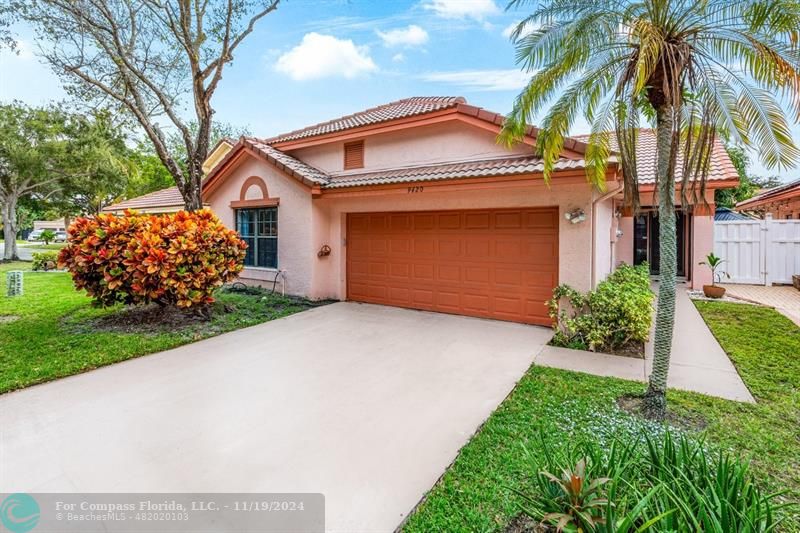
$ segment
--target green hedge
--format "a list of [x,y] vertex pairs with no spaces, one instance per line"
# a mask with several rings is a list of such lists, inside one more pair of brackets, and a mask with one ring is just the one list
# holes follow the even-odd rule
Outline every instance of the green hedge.
[[45,251],[43,252],[34,252],[32,255],[32,270],[53,270],[57,268],[58,256],[58,251]]
[[594,351],[616,351],[633,343],[642,343],[647,340],[652,322],[654,293],[650,289],[649,269],[647,265],[632,266],[623,264],[619,267],[593,291],[582,293],[567,285],[558,286],[548,304],[556,333],[552,341],[554,345]]

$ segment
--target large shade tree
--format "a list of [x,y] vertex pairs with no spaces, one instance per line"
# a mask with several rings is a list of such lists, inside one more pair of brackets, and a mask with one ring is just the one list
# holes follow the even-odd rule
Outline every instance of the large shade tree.
[[[114,106],[130,114],[142,128],[159,158],[172,176],[183,197],[187,210],[202,208],[201,192],[202,166],[210,150],[213,113],[212,98],[219,86],[225,68],[233,59],[235,52],[259,21],[278,7],[278,0],[6,0],[11,2],[14,14],[33,26],[43,55],[63,81],[67,90],[79,101],[106,106]],[[180,155],[169,142],[170,130],[178,133],[182,147]]]
[[544,159],[544,175],[548,180],[570,130],[580,114],[592,125],[586,164],[588,179],[602,189],[613,141],[624,173],[625,201],[636,210],[639,202],[635,148],[641,119],[655,123],[657,143],[656,184],[660,225],[660,281],[656,317],[654,365],[643,401],[646,415],[662,419],[666,410],[666,393],[674,320],[676,288],[676,175],[680,178],[679,195],[685,201],[692,197],[702,203],[712,149],[719,137],[756,149],[767,167],[793,166],[799,157],[781,102],[796,121],[800,116],[800,3],[787,0],[553,0],[547,1],[513,0],[509,7],[532,6],[532,13],[520,23],[513,35],[519,64],[533,75],[517,98],[500,137],[510,143],[524,136],[525,126],[543,110],[537,146]]
[[16,237],[20,227],[19,215],[21,202],[29,209],[33,203],[40,205],[36,212],[58,213],[63,216],[78,214],[95,214],[124,192],[129,177],[136,169],[124,136],[111,120],[109,113],[101,111],[89,116],[65,112],[55,107],[34,108],[16,102],[0,106],[0,212],[2,216],[5,260],[17,259]]
[[63,135],[66,123],[66,116],[58,111],[43,109],[32,109],[17,103],[6,105],[0,105],[0,210],[2,217],[4,245],[3,260],[18,260],[16,241],[18,229],[17,210],[20,199],[33,194],[46,194],[54,190],[62,176],[58,168],[57,161],[63,160],[66,149]]

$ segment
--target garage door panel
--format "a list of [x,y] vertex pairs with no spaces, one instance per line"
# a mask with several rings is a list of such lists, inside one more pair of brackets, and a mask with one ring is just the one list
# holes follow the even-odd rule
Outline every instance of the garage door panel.
[[462,304],[465,310],[476,312],[482,315],[489,314],[490,310],[490,298],[488,295],[477,293],[465,293],[462,298]]
[[461,254],[461,240],[450,237],[438,238],[438,257],[441,259],[458,259]]
[[491,240],[487,237],[474,237],[470,236],[465,238],[465,251],[464,255],[466,259],[485,259],[489,256],[491,248]]
[[446,283],[462,283],[462,276],[461,278],[462,267],[459,265],[451,265],[438,265],[438,281]]
[[415,236],[413,239],[413,243],[412,247],[414,256],[425,256],[431,258],[436,254],[436,239],[429,237]]
[[436,215],[429,213],[422,214],[413,214],[413,229],[416,231],[429,231],[435,229],[437,220]]
[[558,282],[558,210],[554,208],[514,209],[395,213],[367,213],[348,216],[347,278],[348,298],[352,300],[538,324],[550,324],[545,302]]
[[417,305],[426,306],[423,308],[431,308],[435,301],[435,292],[431,289],[423,289],[417,288],[411,290],[411,303]]
[[419,281],[426,282],[430,282],[435,280],[435,265],[431,263],[427,264],[423,263],[424,264],[415,264],[413,267],[413,276],[414,280]]
[[524,223],[524,227],[531,229],[535,228],[539,228],[555,230],[558,228],[558,218],[557,209],[549,212],[542,212],[528,211],[523,214]]
[[464,227],[469,230],[480,229],[490,229],[491,217],[491,213],[487,212],[480,212],[476,213],[467,213],[464,218]]
[[520,287],[523,285],[524,273],[521,269],[497,268],[496,267],[494,280],[497,285],[503,285],[507,286]]
[[394,231],[401,231],[405,232],[413,229],[411,215],[407,214],[392,214],[389,218],[389,230]]
[[462,214],[460,213],[452,213],[448,212],[437,215],[437,230],[459,230],[463,227]]
[[462,308],[461,301],[461,294],[458,292],[452,292],[445,290],[437,291],[436,305],[442,308],[457,313]]
[[513,211],[509,212],[498,212],[494,214],[494,225],[495,229],[518,229],[522,227],[523,221],[523,213],[520,211]]

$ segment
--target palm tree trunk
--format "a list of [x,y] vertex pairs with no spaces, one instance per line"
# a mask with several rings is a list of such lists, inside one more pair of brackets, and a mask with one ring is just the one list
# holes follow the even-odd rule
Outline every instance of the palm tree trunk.
[[666,394],[674,325],[676,290],[677,252],[676,219],[674,202],[675,198],[675,185],[674,176],[669,172],[672,146],[674,112],[672,106],[665,106],[657,112],[657,155],[659,230],[660,248],[659,285],[656,318],[653,368],[649,378],[649,384],[644,400],[644,412],[647,417],[662,421],[666,414]]

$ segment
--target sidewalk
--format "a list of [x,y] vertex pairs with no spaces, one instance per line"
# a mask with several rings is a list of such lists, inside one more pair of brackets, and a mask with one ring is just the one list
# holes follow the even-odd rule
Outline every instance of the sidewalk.
[[[686,293],[685,285],[679,284],[676,297],[676,316],[668,384],[672,388],[697,392],[726,399],[752,403],[755,401],[728,357],[714,337]],[[545,346],[535,358],[535,363],[542,366],[583,372],[591,374],[646,382],[652,368],[653,346],[651,341],[645,346],[645,360],[549,346]]]
[[727,290],[727,295],[748,301],[775,308],[779,312],[800,326],[800,291],[791,286],[767,286],[736,284],[725,284],[723,285]]

